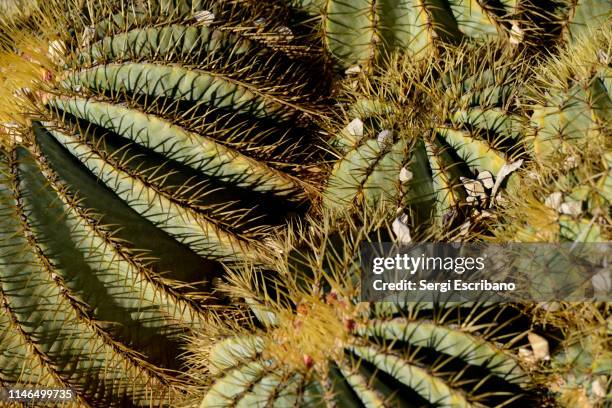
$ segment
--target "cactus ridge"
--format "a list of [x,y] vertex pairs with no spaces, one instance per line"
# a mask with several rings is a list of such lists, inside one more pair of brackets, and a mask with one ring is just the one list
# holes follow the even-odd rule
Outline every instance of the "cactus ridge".
[[609,23],[612,16],[612,5],[605,1],[595,0],[581,0],[579,1],[564,1],[560,3],[560,7],[555,11],[555,16],[562,28],[562,36],[564,40],[573,43],[583,36],[588,35],[594,29],[604,26]]
[[[476,45],[451,49],[443,62],[433,59],[421,65],[406,62],[405,57],[399,57],[369,83],[356,90],[347,90],[348,98],[354,106],[331,133],[336,135],[332,142],[340,158],[333,168],[324,195],[324,205],[330,208],[345,209],[363,202],[373,207],[382,200],[408,213],[412,211],[410,226],[429,224],[437,226],[460,220],[463,212],[469,214],[476,204],[486,208],[492,205],[494,184],[500,178],[499,187],[517,183],[514,174],[504,181],[504,171],[525,156],[525,139],[522,132],[526,121],[520,107],[515,104],[516,91],[510,91],[509,84],[524,79],[524,67],[519,63],[512,67],[504,63],[504,57]],[[479,64],[474,64],[477,54]],[[479,190],[473,190],[486,182]]]
[[[28,74],[9,85],[21,91],[11,96],[21,110],[17,116],[4,109],[0,115],[19,122],[14,134],[0,149],[0,202],[3,228],[0,234],[0,360],[0,382],[11,385],[43,385],[74,389],[76,406],[168,406],[174,403],[186,385],[184,357],[187,335],[206,328],[229,299],[216,289],[228,269],[247,261],[261,263],[266,240],[290,219],[304,214],[317,194],[314,181],[301,181],[324,158],[314,118],[322,118],[325,95],[318,64],[305,53],[296,53],[302,46],[291,48],[291,36],[274,31],[288,21],[287,8],[249,1],[231,2],[172,0],[136,2],[90,0],[65,4],[51,2],[33,15],[33,22],[48,22],[53,28],[28,36],[26,29],[14,45],[1,44],[5,54],[28,68]],[[18,336],[7,336],[12,329]]]
[[196,62],[208,59],[212,59],[210,53],[218,58],[223,55],[231,58],[232,54],[237,58],[242,54],[247,53],[253,46],[250,41],[231,33],[206,27],[196,27],[185,25],[174,24],[169,26],[137,28],[125,33],[105,37],[78,54],[75,59],[77,65],[95,65],[107,60],[121,59],[130,60],[159,59],[174,59],[179,58],[185,62],[190,61]]
[[[386,348],[393,346],[379,345],[377,340],[371,344],[365,336],[362,340],[354,340],[359,345],[347,346],[344,359],[331,360],[325,374],[303,372],[300,377],[289,370],[280,363],[261,356],[265,349],[258,349],[232,338],[218,342],[211,354],[209,362],[219,376],[201,403],[201,407],[240,406],[274,403],[284,406],[317,406],[323,402],[355,406],[394,406],[401,397],[389,389],[377,377],[392,376],[402,388],[402,394],[407,397],[410,388],[424,401],[437,406],[481,406],[460,389],[461,380],[450,381],[441,374],[450,360],[444,361],[440,359],[433,371],[422,367],[422,360],[409,358],[410,352]],[[409,344],[435,348],[439,353],[450,354],[471,363],[481,363],[506,381],[520,383],[526,379],[516,363],[498,348],[479,339],[465,335],[459,331],[440,328],[436,335],[429,332],[428,322],[413,322],[407,325],[392,320],[384,323],[372,322],[379,330],[383,324],[393,324],[395,332],[389,342],[405,341]],[[379,337],[386,332],[367,332],[372,337]],[[507,399],[508,404],[521,396],[516,394]],[[256,337],[255,340],[263,341],[264,337]]]
[[[260,272],[249,270],[234,277],[229,292],[248,293],[259,323],[234,326],[226,322],[208,329],[206,336],[198,337],[192,346],[197,367],[204,367],[214,378],[201,402],[200,407],[251,406],[370,406],[389,407],[403,404],[424,406],[471,407],[509,405],[528,400],[528,391],[521,388],[529,379],[513,354],[523,336],[515,329],[522,317],[507,306],[480,303],[464,304],[439,304],[412,302],[377,303],[359,303],[358,281],[352,275],[359,274],[360,245],[391,233],[384,222],[368,222],[348,221],[349,227],[341,221],[332,221],[332,233],[328,226],[294,230],[282,248],[288,249],[277,261],[274,275],[266,271],[266,278],[256,278]],[[338,214],[325,214],[333,220]],[[477,372],[480,380],[470,377]],[[213,342],[209,336],[217,332]]]

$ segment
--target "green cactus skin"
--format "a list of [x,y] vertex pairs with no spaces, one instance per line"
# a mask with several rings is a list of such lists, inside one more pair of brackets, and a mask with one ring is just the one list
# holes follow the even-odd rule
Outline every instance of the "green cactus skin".
[[[287,52],[265,33],[283,21],[268,24],[258,20],[271,6],[210,1],[158,1],[130,9],[125,2],[89,2],[87,11],[68,8],[64,40],[67,50],[56,82],[49,84],[30,127],[21,132],[22,141],[0,151],[0,384],[72,388],[77,394],[76,406],[168,406],[176,399],[186,334],[204,327],[211,305],[222,306],[227,299],[214,295],[215,281],[224,273],[223,265],[248,260],[258,262],[265,236],[306,210],[315,191],[301,176],[321,158],[313,119],[321,114],[318,102],[324,95],[314,63]],[[203,11],[213,12],[214,20],[204,25],[195,18]],[[237,23],[247,26],[257,19],[260,25],[249,31]],[[282,16],[280,8],[267,17]]]
[[[287,250],[275,266],[278,275],[267,272],[257,279],[247,273],[232,281],[240,288],[236,293],[249,293],[251,306],[260,323],[228,326],[208,331],[192,343],[194,376],[202,366],[213,377],[200,401],[200,408],[220,407],[285,406],[386,407],[406,406],[467,407],[513,406],[531,401],[526,384],[530,379],[519,364],[514,353],[521,342],[521,314],[508,305],[468,304],[438,304],[400,301],[372,303],[360,303],[359,289],[350,282],[358,282],[361,269],[359,259],[361,245],[378,241],[392,232],[380,222],[368,219],[364,226],[357,221],[347,227],[343,221],[323,221],[323,226],[296,232]],[[263,288],[265,280],[270,288]]]
[[[83,404],[90,405],[92,399],[113,406],[122,396],[136,401],[141,398],[140,393],[149,386],[161,390],[169,388],[171,378],[142,359],[136,350],[141,350],[152,356],[169,357],[166,348],[176,348],[180,344],[178,336],[189,326],[196,327],[203,316],[194,303],[164,285],[142,261],[132,256],[82,208],[74,200],[55,192],[37,166],[33,157],[24,149],[18,148],[2,159],[2,251],[1,255],[2,315],[7,318],[1,329],[12,331],[18,339],[5,338],[0,344],[6,362],[0,370],[3,382],[37,385],[44,379],[45,383],[74,389]],[[163,399],[162,393],[151,399],[151,403],[159,405]]]
[[[417,225],[430,219],[438,226],[449,221],[451,217],[466,208],[469,192],[462,177],[475,180],[478,175],[489,175],[489,182],[493,182],[505,168],[520,160],[523,141],[522,129],[525,121],[514,104],[517,84],[521,79],[520,68],[514,69],[489,56],[489,60],[481,58],[483,49],[469,47],[456,53],[471,56],[464,68],[454,68],[463,63],[450,57],[440,65],[430,61],[424,64],[426,71],[433,65],[435,74],[416,74],[414,78],[402,78],[408,68],[400,62],[387,68],[390,74],[381,74],[366,91],[348,92],[355,101],[342,126],[356,117],[366,124],[362,135],[355,137],[350,129],[336,130],[336,139],[332,142],[340,152],[341,157],[334,167],[324,194],[324,205],[328,208],[342,210],[363,202],[375,207],[381,201],[393,203],[400,209],[410,206],[423,214],[411,223]],[[382,129],[392,130],[393,138],[385,145],[378,138]],[[407,89],[407,85],[420,77],[424,88]],[[411,180],[401,180],[400,173],[407,170],[411,176]],[[512,175],[504,182],[508,187],[515,183]],[[369,89],[378,89],[378,94],[369,94]]]
[[[280,362],[262,358],[261,353],[265,352],[262,337],[231,338],[218,343],[211,352],[210,356],[216,380],[201,403],[200,408],[237,406],[284,406],[391,407],[404,404],[408,406],[470,407],[484,406],[477,402],[478,390],[473,395],[442,375],[443,363],[438,374],[436,369],[421,362],[415,350],[421,347],[430,349],[439,356],[444,355],[459,359],[466,363],[489,371],[489,375],[511,384],[520,385],[526,378],[516,361],[505,351],[486,337],[455,327],[453,322],[434,322],[414,317],[403,318],[399,307],[395,314],[380,310],[374,311],[367,327],[357,329],[344,351],[344,359],[330,360],[325,379],[314,373],[292,373]],[[507,401],[520,398],[520,394],[500,398]]]
[[602,242],[610,239],[612,230],[609,216],[612,194],[611,184],[612,170],[612,124],[610,120],[612,109],[612,71],[609,60],[611,34],[609,27],[603,26],[584,35],[562,51],[561,55],[541,67],[534,82],[531,99],[532,109],[530,128],[532,153],[535,159],[532,165],[524,170],[523,189],[507,197],[511,202],[504,221],[500,225],[499,236],[501,240]]
[[[373,2],[365,0],[356,2],[328,1],[325,12],[324,30],[327,46],[331,54],[339,60],[343,66],[359,65],[368,66],[375,57],[385,50],[390,51],[397,48],[407,50],[414,56],[418,57],[431,50],[435,38],[448,41],[457,40],[464,34],[477,36],[498,35],[493,13],[487,13],[485,9],[475,3],[460,2],[453,8],[449,2],[437,1],[418,3],[410,1],[391,1]],[[503,14],[507,14],[509,10],[504,10]]]
[[576,83],[569,90],[551,89],[544,104],[535,106],[531,119],[536,129],[536,134],[533,142],[534,152],[540,161],[548,159],[556,153],[570,154],[572,149],[583,150],[589,141],[589,137],[600,132],[605,127],[609,127],[611,123],[612,107],[612,91],[609,87],[612,83],[612,68],[603,67],[590,78]]

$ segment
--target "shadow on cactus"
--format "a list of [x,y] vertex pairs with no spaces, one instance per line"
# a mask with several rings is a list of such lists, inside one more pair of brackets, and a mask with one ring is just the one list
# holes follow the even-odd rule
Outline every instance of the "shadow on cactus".
[[524,118],[522,107],[518,102],[518,94],[525,79],[527,58],[507,59],[505,52],[491,43],[448,49],[444,57],[413,63],[408,56],[395,56],[372,79],[346,85],[347,107],[331,131],[334,136],[332,143],[340,157],[333,169],[324,194],[324,206],[333,209],[345,209],[360,203],[374,205],[381,200],[392,203],[398,209],[398,222],[407,230],[430,228],[440,232],[461,228],[461,235],[472,229],[471,219],[487,216],[490,208],[495,206],[505,188],[516,184],[513,172],[520,166],[525,155],[523,132]]
[[0,113],[4,146],[0,155],[0,306],[0,383],[74,389],[78,406],[160,406],[171,402],[180,380],[184,335],[204,325],[210,310],[229,302],[213,289],[227,265],[247,259],[258,263],[268,236],[291,219],[305,213],[316,194],[318,164],[322,157],[315,118],[322,116],[320,107],[325,98],[325,77],[312,56],[287,47],[291,40],[275,29],[290,17],[285,9],[255,2],[175,1],[122,2],[95,1],[41,4],[41,13],[30,16],[31,31],[7,26],[3,42]]
[[275,272],[247,268],[234,274],[230,284],[223,288],[233,295],[246,300],[256,316],[252,322],[242,319],[209,325],[192,343],[191,374],[203,386],[193,390],[193,405],[205,407],[254,406],[325,406],[352,407],[371,406],[392,407],[399,406],[474,407],[497,406],[523,406],[538,401],[528,385],[529,377],[522,369],[514,353],[525,340],[527,319],[509,305],[406,303],[375,303],[359,302],[359,248],[362,243],[390,240],[391,230],[381,213],[365,219],[365,226],[349,220],[339,223],[333,221],[336,214],[324,216],[322,225],[295,229],[285,241],[280,242],[276,257],[270,256]]

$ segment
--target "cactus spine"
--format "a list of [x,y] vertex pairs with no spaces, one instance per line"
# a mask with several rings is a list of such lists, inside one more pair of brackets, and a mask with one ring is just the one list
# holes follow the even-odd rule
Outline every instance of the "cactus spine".
[[[195,373],[204,368],[213,375],[214,381],[208,387],[199,407],[254,406],[286,406],[391,407],[405,404],[423,406],[466,407],[492,406],[530,401],[529,391],[520,387],[529,379],[514,356],[515,347],[522,340],[512,328],[521,318],[504,306],[478,304],[442,305],[411,303],[360,303],[358,283],[360,247],[374,236],[391,234],[386,224],[368,221],[361,227],[351,223],[341,226],[332,221],[324,227],[298,232],[291,238],[298,241],[279,246],[287,250],[278,258],[274,276],[269,271],[257,278],[259,271],[248,271],[235,277],[229,291],[242,294],[249,293],[260,321],[257,325],[227,326],[211,328],[193,344]],[[211,333],[216,333],[220,338],[210,343]],[[334,232],[323,231],[331,225]]]
[[221,262],[229,264],[247,259],[257,262],[265,237],[289,219],[304,212],[317,192],[302,178],[320,157],[313,119],[320,115],[321,82],[309,80],[317,66],[298,47],[288,48],[288,38],[279,39],[276,25],[259,20],[263,14],[281,19],[284,10],[248,2],[234,3],[210,1],[162,0],[136,4],[91,1],[41,6],[49,15],[34,14],[31,21],[50,22],[53,32],[40,28],[6,47],[7,60],[32,68],[22,75],[2,77],[9,99],[20,104],[19,116],[4,107],[1,115],[19,121],[11,130],[0,154],[0,303],[0,379],[2,384],[48,386],[74,389],[77,406],[167,406],[177,399],[186,333],[202,328],[210,314],[208,309],[227,303],[213,288],[224,272]]

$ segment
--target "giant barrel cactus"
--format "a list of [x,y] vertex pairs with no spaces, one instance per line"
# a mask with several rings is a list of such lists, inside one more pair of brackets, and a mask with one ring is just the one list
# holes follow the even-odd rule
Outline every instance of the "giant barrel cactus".
[[[522,342],[520,313],[507,306],[479,304],[438,304],[413,302],[379,303],[360,302],[358,276],[360,269],[360,246],[390,236],[387,227],[371,219],[363,226],[328,223],[296,234],[290,244],[279,244],[286,250],[276,264],[277,276],[267,272],[259,278],[256,270],[234,276],[232,291],[248,298],[259,319],[258,324],[237,326],[229,324],[209,328],[193,344],[193,374],[198,378],[202,370],[212,373],[214,381],[206,384],[206,395],[201,399],[200,408],[219,407],[293,406],[306,407],[324,406],[347,407],[467,407],[518,406],[531,402],[530,392],[524,388],[529,378],[520,365],[514,353]],[[209,341],[214,333],[217,340]]]
[[[311,120],[319,114],[313,99],[325,96],[310,78],[321,84],[322,75],[312,75],[317,64],[280,51],[291,44],[274,26],[268,28],[261,15],[280,18],[283,11],[253,2],[159,1],[144,2],[80,2],[79,8],[54,3],[32,19],[33,24],[52,21],[52,30],[37,26],[38,39],[15,36],[2,60],[22,63],[3,66],[4,94],[20,105],[19,115],[5,108],[1,113],[20,122],[3,124],[4,144],[0,157],[0,384],[72,388],[77,394],[76,406],[158,406],[168,404],[176,394],[184,335],[207,320],[207,309],[228,302],[212,290],[225,265],[246,259],[257,262],[267,234],[306,209],[314,190],[303,179],[319,154]],[[19,84],[17,68],[31,67],[43,77]],[[51,37],[50,55],[45,48],[24,48],[31,43],[45,44],[41,39]]]

